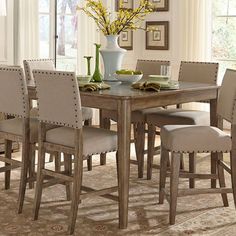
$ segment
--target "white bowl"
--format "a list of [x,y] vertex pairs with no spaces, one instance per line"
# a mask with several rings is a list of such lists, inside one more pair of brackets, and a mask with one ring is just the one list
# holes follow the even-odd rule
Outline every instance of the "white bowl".
[[138,81],[142,78],[143,74],[134,75],[124,74],[115,74],[114,77],[119,81],[127,83],[133,83]]
[[91,78],[91,76],[87,75],[78,75],[76,76],[79,82],[88,83],[90,82]]

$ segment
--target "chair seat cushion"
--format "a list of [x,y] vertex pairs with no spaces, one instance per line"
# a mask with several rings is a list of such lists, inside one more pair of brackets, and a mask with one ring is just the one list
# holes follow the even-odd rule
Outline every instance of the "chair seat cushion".
[[[103,153],[109,152],[117,150],[117,133],[113,131],[97,128],[84,126],[83,129],[83,155],[85,156]],[[52,129],[46,132],[46,141],[52,143],[61,145],[69,147],[74,147],[75,140],[74,139],[74,129],[67,127],[62,127],[58,128]]]
[[146,115],[146,119],[148,124],[152,124],[161,127],[165,125],[182,125],[180,124],[187,125],[204,125],[209,126],[210,124],[210,116],[209,112],[192,110],[176,109],[162,109],[164,110],[157,111],[153,113],[150,113]]
[[82,115],[83,121],[88,120],[93,118],[93,109],[91,108],[86,107],[82,107]]
[[[133,123],[137,123],[146,122],[146,115],[150,113],[153,113],[164,109],[160,107],[155,107],[157,108],[153,108],[145,109],[141,110],[133,111],[131,117],[131,122]],[[108,110],[104,110],[103,113],[104,117],[105,117],[117,122],[118,118],[117,117],[117,113],[116,111]]]
[[[93,118],[93,109],[91,108],[86,107],[82,107],[82,115],[83,121],[88,120]],[[38,118],[38,109],[39,108],[35,107],[31,109],[30,112],[30,117],[33,118]]]
[[161,128],[161,140],[162,146],[169,151],[178,152],[229,152],[231,149],[231,137],[221,130],[215,127],[208,126],[188,125],[166,125]]
[[[23,134],[23,123],[22,119],[18,118],[14,118],[14,119],[1,120],[0,123],[0,132],[4,132],[16,135],[18,135],[22,136]],[[30,142],[32,143],[36,143],[38,139],[38,120],[36,119],[30,119]]]

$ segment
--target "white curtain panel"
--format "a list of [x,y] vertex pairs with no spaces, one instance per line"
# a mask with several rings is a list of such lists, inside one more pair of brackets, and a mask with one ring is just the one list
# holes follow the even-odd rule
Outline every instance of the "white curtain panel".
[[[83,56],[93,56],[93,58],[91,61],[91,72],[92,74],[94,70],[95,54],[95,47],[94,43],[100,43],[100,33],[93,19],[89,18],[86,14],[81,11],[78,11],[78,67],[77,69],[79,74],[86,74],[87,72],[87,64],[86,60]],[[83,6],[85,0],[81,0],[79,4],[81,5],[79,6]]]
[[16,6],[16,11],[18,15],[16,35],[17,39],[16,44],[17,51],[16,52],[16,62],[18,65],[22,65],[24,59],[29,59],[38,58],[39,54],[39,24],[38,19],[39,21],[38,12],[38,0],[17,0],[16,2],[15,0]]
[[6,16],[6,0],[0,0],[0,16]]
[[181,60],[194,60],[205,61],[210,60],[211,56],[211,4],[212,0],[178,0],[178,7],[179,29],[179,40],[180,48],[179,46],[180,51],[179,55]]

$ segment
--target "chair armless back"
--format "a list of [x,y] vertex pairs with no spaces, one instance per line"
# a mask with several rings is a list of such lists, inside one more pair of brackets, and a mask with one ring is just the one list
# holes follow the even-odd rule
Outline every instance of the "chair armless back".
[[74,73],[68,72],[53,71],[39,70],[34,70],[33,73],[35,81],[38,100],[39,120],[43,122],[48,123],[64,126],[66,126],[78,129],[82,127],[82,118],[81,103],[77,80]]
[[217,84],[217,79],[219,63],[201,62],[190,62],[182,61],[180,66],[179,77],[179,81],[192,82],[204,83],[213,84]]
[[217,108],[217,114],[223,118],[224,119],[228,121],[232,124],[236,124],[236,70],[233,70],[227,69],[224,76],[221,87],[219,93]]
[[144,60],[138,59],[137,62],[136,66],[136,70],[144,72],[143,73],[143,80],[147,80],[150,74],[151,75],[160,75],[161,73],[161,66],[164,65],[170,65],[170,63],[169,61],[153,60]]
[[43,70],[55,70],[55,68],[54,63],[52,59],[37,59],[33,60],[25,60],[23,61],[25,73],[26,80],[30,83],[34,84],[34,80],[33,73],[32,73],[34,69]]
[[24,76],[23,69],[19,67],[0,66],[0,112],[6,114],[24,118],[27,118],[29,114],[29,105],[28,96],[25,78]]

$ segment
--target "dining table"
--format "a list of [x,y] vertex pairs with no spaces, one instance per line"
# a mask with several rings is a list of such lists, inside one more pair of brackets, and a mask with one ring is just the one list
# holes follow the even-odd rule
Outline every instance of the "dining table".
[[[156,107],[162,107],[164,106],[180,104],[192,102],[207,101],[210,103],[210,122],[212,126],[219,126],[220,122],[217,116],[217,101],[219,86],[205,83],[183,82],[179,81],[179,89],[169,90],[162,90],[158,92],[154,91],[143,91],[131,88],[131,84],[127,83],[111,83],[111,89],[90,92],[88,91],[81,91],[80,93],[82,106],[87,107],[96,108],[102,111],[103,109],[117,111],[118,117],[117,125],[118,145],[118,182],[119,204],[119,228],[124,229],[128,227],[129,187],[130,165],[130,150],[131,128],[131,115],[132,111]],[[216,168],[217,154],[211,153],[211,173],[216,174]],[[28,84],[28,91],[30,99],[37,99],[35,88],[34,84]],[[216,188],[216,180],[211,180],[211,187]]]

